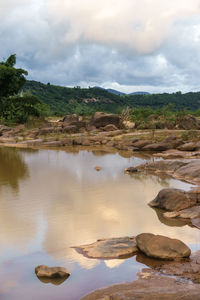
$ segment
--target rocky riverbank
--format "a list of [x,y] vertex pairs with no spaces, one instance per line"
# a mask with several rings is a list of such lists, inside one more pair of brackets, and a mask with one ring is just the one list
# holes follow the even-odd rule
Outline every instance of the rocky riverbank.
[[62,120],[50,121],[46,121],[33,127],[29,126],[19,125],[15,127],[11,127],[0,125],[0,145],[24,147],[43,147],[47,148],[51,147],[55,148],[60,147],[74,147],[79,146],[83,147],[98,146],[103,146],[121,151],[140,152],[150,153],[157,156],[165,158],[200,158],[200,151],[199,132],[194,130],[187,131],[183,130],[137,130],[133,123],[121,120],[119,116],[114,114],[97,113],[90,119],[84,120],[80,117],[76,115],[67,115]]

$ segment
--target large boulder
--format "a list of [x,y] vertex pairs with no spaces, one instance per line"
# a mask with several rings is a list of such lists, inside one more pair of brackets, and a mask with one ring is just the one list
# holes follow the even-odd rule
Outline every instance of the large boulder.
[[35,272],[37,276],[38,277],[55,278],[61,278],[70,276],[70,274],[66,268],[60,267],[49,267],[45,265],[40,265],[35,268]]
[[149,257],[167,260],[174,260],[178,258],[186,258],[190,256],[191,252],[187,245],[186,245],[181,241],[177,239],[172,239],[164,236],[151,234],[152,233],[144,233],[137,236],[136,239],[137,246],[143,253]]
[[195,116],[191,115],[187,114],[189,115],[187,115],[177,122],[178,124],[178,128],[181,129],[188,130],[195,129],[199,129],[200,127],[200,122]]
[[107,125],[112,124],[116,126],[117,127],[119,127],[120,121],[120,119],[118,115],[114,114],[109,114],[101,112],[96,112],[91,119],[89,125],[91,126],[95,126],[96,128],[105,127]]
[[156,207],[162,209],[164,209],[170,211],[176,211],[188,208],[193,206],[197,203],[197,199],[194,194],[191,194],[179,189],[170,188],[166,188],[161,190],[153,201],[152,201],[148,204],[152,207]]
[[74,247],[78,251],[82,253],[87,257],[91,258],[108,259],[115,259],[129,257],[133,256],[138,250],[136,244],[135,237],[122,237],[124,238],[119,238],[101,239],[96,242],[92,244]]

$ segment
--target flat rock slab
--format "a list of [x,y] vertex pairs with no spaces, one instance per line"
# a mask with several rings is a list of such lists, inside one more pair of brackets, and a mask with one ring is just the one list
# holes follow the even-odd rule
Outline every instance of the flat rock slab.
[[80,252],[87,257],[91,258],[102,259],[112,259],[127,258],[132,256],[136,254],[138,250],[136,243],[135,237],[123,237],[121,238],[100,239],[96,242],[92,244],[74,247],[78,252]]
[[82,300],[137,300],[172,300],[200,300],[200,285],[181,281],[176,278],[171,278],[162,276],[152,273],[149,269],[144,269],[139,275],[139,279],[133,282],[115,285],[107,288],[98,290],[82,298]]
[[66,278],[70,276],[70,274],[66,268],[60,267],[49,267],[45,265],[40,265],[35,268],[35,272],[38,278],[48,278],[52,279],[57,278]]
[[144,233],[137,236],[136,239],[137,246],[143,253],[149,257],[160,259],[169,260],[174,260],[178,258],[185,258],[190,256],[191,252],[187,245],[186,245],[181,241],[176,239],[172,239],[164,236],[151,234],[152,233]]
[[152,162],[141,165],[137,167],[140,170],[144,170],[149,171],[156,174],[162,173],[170,175],[174,178],[179,178],[177,179],[185,180],[192,183],[200,183],[200,159],[188,159],[183,161],[174,159],[175,160],[165,160]]

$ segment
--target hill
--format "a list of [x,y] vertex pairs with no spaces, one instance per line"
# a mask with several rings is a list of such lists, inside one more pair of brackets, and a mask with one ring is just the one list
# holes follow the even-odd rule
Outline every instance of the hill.
[[41,83],[36,81],[27,81],[21,92],[24,93],[30,93],[36,96],[47,104],[50,108],[51,114],[64,114],[68,113],[91,114],[96,111],[112,112],[116,113],[120,111],[125,107],[150,107],[154,109],[160,108],[169,104],[173,104],[173,110],[181,110],[185,109],[190,110],[196,110],[200,108],[200,92],[183,94],[180,92],[170,94],[166,93],[160,94],[145,94],[123,95],[117,95],[99,87],[89,88],[83,88],[77,87],[71,88]]

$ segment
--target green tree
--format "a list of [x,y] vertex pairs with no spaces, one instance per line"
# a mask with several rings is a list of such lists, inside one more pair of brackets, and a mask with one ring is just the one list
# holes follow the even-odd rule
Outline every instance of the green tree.
[[28,75],[28,71],[21,69],[17,69],[14,67],[16,63],[16,56],[17,55],[13,54],[4,62],[0,62],[0,101],[3,97],[7,97],[12,96],[18,93],[21,88],[22,88],[26,81],[24,75]]
[[9,58],[5,61],[0,63],[0,119],[5,123],[23,123],[27,121],[30,116],[34,116],[38,117],[47,111],[47,105],[41,101],[36,97],[27,92],[24,96],[22,92],[20,96],[20,91],[26,82],[25,76],[29,73],[23,69],[19,69],[15,68],[16,60],[16,55],[14,54],[9,56]]

